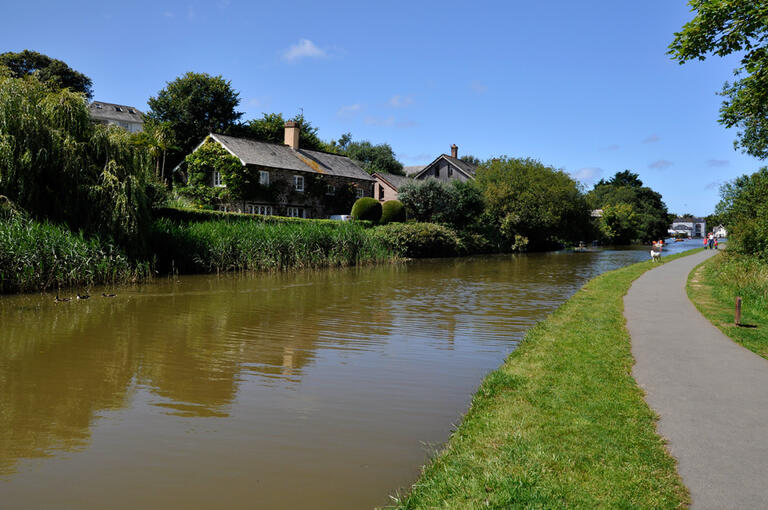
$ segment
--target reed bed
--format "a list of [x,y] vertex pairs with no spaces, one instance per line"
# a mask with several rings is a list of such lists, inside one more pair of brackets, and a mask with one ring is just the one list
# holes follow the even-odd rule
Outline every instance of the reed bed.
[[153,223],[150,242],[157,256],[158,270],[169,272],[276,271],[276,270],[347,266],[385,261],[396,258],[394,253],[359,225],[338,222],[330,223],[309,222],[273,223],[246,221],[233,222],[224,221],[181,222],[161,217]]
[[0,293],[39,291],[61,287],[85,287],[96,284],[123,283],[147,278],[150,272],[148,263],[132,263],[123,252],[111,244],[96,238],[87,238],[80,232],[72,232],[69,228],[47,222],[38,222],[18,215],[9,217],[0,217]]

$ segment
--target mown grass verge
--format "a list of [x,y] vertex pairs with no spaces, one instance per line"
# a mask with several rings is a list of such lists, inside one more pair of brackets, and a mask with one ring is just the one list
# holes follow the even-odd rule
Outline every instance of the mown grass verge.
[[72,232],[68,227],[45,222],[39,222],[19,216],[0,217],[0,292],[4,293],[37,291],[62,287],[83,287],[96,284],[123,283],[149,278],[149,264],[131,262],[122,251],[113,245],[96,238],[86,237],[81,232]]
[[[654,265],[648,261],[597,276],[543,322],[531,329],[501,367],[488,375],[473,398],[470,409],[442,452],[427,466],[408,494],[395,499],[394,509],[555,508],[681,508],[689,502],[689,495],[676,471],[676,465],[655,430],[656,415],[647,405],[631,373],[634,362],[623,315],[623,297],[634,280]],[[686,253],[663,258],[664,263]]]
[[[696,267],[688,276],[687,291],[689,298],[703,315],[726,335],[743,346],[768,360],[768,263],[757,257],[727,252],[709,259]],[[734,322],[736,296],[742,296],[742,323],[748,327],[737,327]]]

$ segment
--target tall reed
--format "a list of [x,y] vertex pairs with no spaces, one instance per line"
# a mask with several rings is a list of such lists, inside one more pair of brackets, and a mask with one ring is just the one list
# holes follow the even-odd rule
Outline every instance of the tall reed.
[[152,229],[150,243],[154,250],[160,271],[200,272],[239,271],[249,270],[264,271],[294,268],[313,268],[354,265],[387,260],[395,257],[394,253],[360,226],[347,223],[298,222],[294,223],[270,223],[251,221],[230,222],[224,221],[182,222],[162,218],[155,221]]
[[87,238],[64,227],[46,222],[39,222],[16,215],[8,217],[0,217],[0,293],[25,292],[72,286],[80,287],[104,283],[119,283],[147,278],[149,274],[149,266],[145,263],[134,264],[115,246],[95,238]]

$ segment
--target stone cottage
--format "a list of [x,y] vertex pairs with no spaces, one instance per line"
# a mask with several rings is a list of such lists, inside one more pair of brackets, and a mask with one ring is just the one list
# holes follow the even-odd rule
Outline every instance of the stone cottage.
[[[276,144],[212,133],[195,150],[199,149],[204,143],[217,143],[241,162],[258,181],[255,191],[245,199],[219,203],[219,209],[224,211],[307,218],[325,218],[337,214],[349,214],[352,205],[357,198],[373,196],[374,179],[346,156],[311,150],[304,150],[299,147],[299,128],[297,122],[289,121],[285,123],[285,144]],[[208,185],[223,189],[227,185],[219,172],[213,171]]]

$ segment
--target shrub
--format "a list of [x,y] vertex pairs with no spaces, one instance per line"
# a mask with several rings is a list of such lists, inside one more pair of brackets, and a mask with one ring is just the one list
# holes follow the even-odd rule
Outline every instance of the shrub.
[[352,207],[351,214],[355,220],[367,220],[376,223],[382,218],[382,206],[376,199],[369,197],[364,197],[357,200]]
[[401,256],[418,258],[423,257],[442,257],[458,255],[464,251],[463,246],[455,231],[445,226],[428,223],[390,223],[392,224],[376,227],[372,232],[372,236],[382,241],[386,247]]
[[385,201],[382,207],[382,214],[380,222],[381,224],[396,223],[401,223],[406,221],[406,215],[405,208],[402,202],[395,200]]

